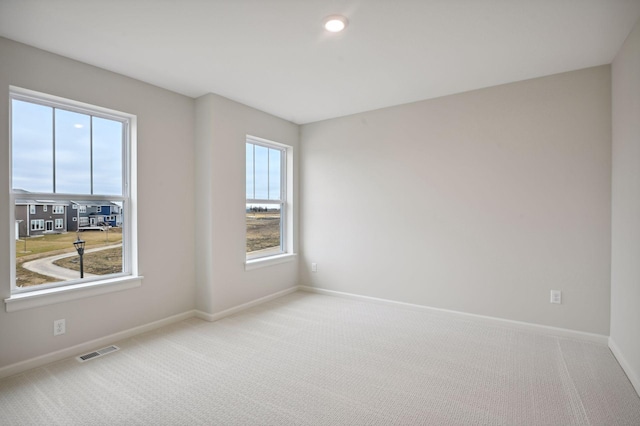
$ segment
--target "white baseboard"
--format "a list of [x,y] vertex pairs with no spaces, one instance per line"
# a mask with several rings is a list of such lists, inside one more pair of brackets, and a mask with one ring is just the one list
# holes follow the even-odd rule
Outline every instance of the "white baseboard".
[[192,310],[147,324],[129,329],[63,349],[26,360],[6,366],[0,368],[0,379],[6,377],[10,376],[57,361],[76,356],[85,352],[91,351],[101,347],[109,345],[121,340],[196,316],[202,320],[214,321],[297,291],[299,287],[295,286],[290,288],[240,305],[214,314],[210,314],[196,310]]
[[129,329],[67,348],[0,368],[0,378],[18,374],[27,370],[65,359],[146,332],[193,317],[209,321],[215,321],[253,307],[287,295],[299,290],[309,292],[352,299],[401,307],[418,310],[425,310],[455,315],[515,328],[546,334],[579,339],[608,345],[629,377],[636,390],[640,390],[640,383],[613,341],[607,336],[541,325],[461,312],[390,300],[341,292],[306,286],[295,286],[276,293],[212,314],[196,310],[192,310],[147,324]]
[[299,286],[295,286],[263,297],[225,310],[214,314],[210,314],[200,311],[196,311],[196,317],[208,321],[212,322],[250,308],[287,295],[299,290]]
[[186,312],[126,330],[63,349],[9,365],[0,368],[0,379],[6,377],[13,375],[54,362],[68,358],[109,345],[121,340],[174,323],[196,316],[196,311],[192,310]]
[[518,329],[549,335],[572,338],[606,345],[608,342],[608,336],[549,326],[481,315],[426,306],[366,296],[307,286],[299,286],[298,288],[303,291],[352,299],[388,305],[397,306],[417,310],[425,310],[455,315]]
[[639,396],[640,396],[640,379],[637,373],[633,369],[616,344],[611,337],[608,340],[608,346],[629,379]]

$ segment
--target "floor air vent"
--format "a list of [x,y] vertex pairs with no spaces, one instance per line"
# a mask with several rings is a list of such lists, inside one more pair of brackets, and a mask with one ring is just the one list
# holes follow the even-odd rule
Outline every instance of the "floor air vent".
[[76,359],[80,362],[84,362],[98,357],[103,356],[112,352],[119,350],[120,348],[114,345],[113,345],[106,347],[93,352],[89,353],[76,357]]

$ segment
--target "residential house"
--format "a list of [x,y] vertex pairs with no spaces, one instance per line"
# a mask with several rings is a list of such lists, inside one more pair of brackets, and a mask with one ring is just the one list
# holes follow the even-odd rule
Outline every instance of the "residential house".
[[122,207],[116,203],[109,201],[77,201],[71,200],[68,205],[68,209],[71,213],[68,215],[67,224],[67,228],[73,231],[108,226],[114,227],[122,225]]
[[15,205],[15,214],[17,237],[21,238],[40,235],[47,233],[60,233],[67,232],[67,206],[53,201],[26,199],[17,199]]

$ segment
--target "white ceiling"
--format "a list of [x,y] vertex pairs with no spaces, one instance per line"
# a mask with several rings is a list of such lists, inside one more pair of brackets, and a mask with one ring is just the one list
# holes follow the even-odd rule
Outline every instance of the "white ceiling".
[[[640,15],[640,0],[109,0],[0,0],[0,35],[193,97],[213,92],[297,123],[304,123],[597,65],[609,64]],[[343,14],[351,21],[345,32],[338,35],[326,33],[320,26],[324,17],[333,14]]]

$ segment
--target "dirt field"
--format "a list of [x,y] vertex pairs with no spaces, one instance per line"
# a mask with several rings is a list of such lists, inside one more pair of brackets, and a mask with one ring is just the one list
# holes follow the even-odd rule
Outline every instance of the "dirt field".
[[246,251],[247,253],[255,251],[280,246],[280,212],[261,212],[255,213],[251,212],[246,214],[246,228],[247,238]]
[[21,265],[22,262],[17,261],[16,268],[16,287],[24,287],[42,284],[56,281],[56,279],[43,275],[24,269]]
[[[122,272],[122,247],[110,249],[85,254],[83,260],[85,272],[98,275],[103,275]],[[69,269],[80,271],[79,260],[78,255],[73,257],[65,258],[54,262],[55,265]]]

